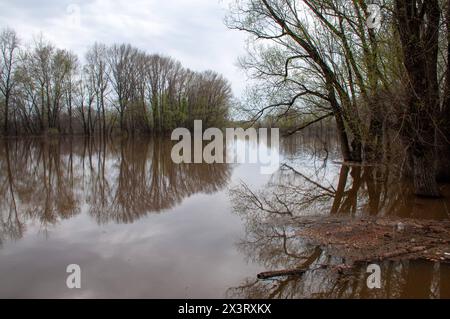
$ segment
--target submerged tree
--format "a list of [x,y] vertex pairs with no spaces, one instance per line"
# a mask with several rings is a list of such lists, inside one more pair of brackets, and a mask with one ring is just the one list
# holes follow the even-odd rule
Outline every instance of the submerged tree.
[[403,57],[406,73],[407,100],[403,119],[402,135],[408,147],[407,154],[411,158],[414,175],[415,189],[416,194],[436,197],[440,195],[436,179],[436,154],[435,145],[436,127],[435,123],[439,108],[439,89],[437,67],[439,49],[438,45],[439,35],[440,11],[438,0],[429,0],[425,2],[412,0],[396,0],[396,18],[403,50]]
[[[435,197],[440,195],[436,179],[439,171],[441,179],[448,177],[448,158],[439,161],[436,155],[438,150],[444,150],[443,154],[450,154],[450,144],[448,140],[448,110],[449,74],[439,73],[439,66],[448,65],[448,55],[440,60],[439,51],[449,50],[448,16],[446,30],[440,27],[441,12],[448,6],[448,1],[388,0],[378,2],[382,20],[379,26],[371,24],[372,8],[365,1],[305,0],[238,0],[233,8],[227,23],[230,28],[242,30],[250,34],[249,54],[241,60],[241,64],[257,82],[252,91],[252,99],[259,98],[257,103],[249,104],[248,110],[253,122],[268,114],[273,118],[299,117],[300,125],[290,132],[295,132],[330,117],[334,118],[341,147],[342,156],[345,161],[378,161],[402,154],[407,156],[405,174],[414,176],[416,195]],[[397,136],[401,137],[403,150],[398,147]]]
[[[312,123],[334,116],[344,160],[358,161],[362,158],[378,158],[382,140],[383,114],[377,109],[378,105],[371,102],[380,89],[387,88],[391,80],[384,67],[381,51],[387,40],[378,35],[366,25],[368,14],[366,3],[359,1],[345,3],[334,1],[300,1],[280,0],[274,1],[239,1],[227,23],[232,28],[249,32],[254,41],[249,56],[242,61],[242,65],[257,79],[261,79],[275,88],[271,90],[265,90],[270,86],[262,84],[265,91],[270,93],[265,98],[271,103],[255,113],[258,118],[268,111],[273,111],[280,117],[287,115],[292,108],[296,109],[307,118],[313,116]],[[369,112],[364,116],[360,110],[358,104],[367,104]],[[301,128],[308,126],[302,123]]]

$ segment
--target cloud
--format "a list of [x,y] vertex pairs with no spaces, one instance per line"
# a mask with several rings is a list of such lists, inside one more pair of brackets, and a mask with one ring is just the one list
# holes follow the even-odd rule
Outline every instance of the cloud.
[[33,38],[41,34],[57,46],[68,49],[83,57],[88,47],[97,41],[106,44],[121,43],[129,43],[150,53],[158,53],[169,55],[178,60],[186,67],[199,71],[211,69],[221,73],[232,82],[235,95],[240,97],[245,85],[245,75],[236,65],[237,57],[244,54],[245,34],[227,29],[222,21],[227,13],[228,1],[214,0],[172,0],[168,1],[154,0],[80,0],[76,1],[64,0],[45,0],[41,1],[25,0],[8,1],[0,0],[0,27],[8,26],[15,29],[24,43],[31,43]]

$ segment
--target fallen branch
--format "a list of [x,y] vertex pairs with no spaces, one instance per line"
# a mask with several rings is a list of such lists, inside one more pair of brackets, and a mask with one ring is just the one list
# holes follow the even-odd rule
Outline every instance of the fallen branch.
[[431,248],[433,246],[415,246],[417,247],[406,248],[397,250],[390,252],[385,253],[377,257],[376,259],[381,260],[389,259],[405,255],[417,253],[422,252],[426,250]]
[[288,269],[286,270],[281,270],[273,271],[263,272],[257,275],[258,280],[259,279],[268,279],[277,277],[290,276],[300,276],[304,274],[306,272],[311,270],[309,269]]
[[301,268],[293,269],[279,270],[273,271],[263,272],[257,275],[258,280],[259,279],[269,279],[278,277],[291,276],[300,276],[307,272],[321,269],[330,268],[339,272],[340,273],[344,272],[344,271],[352,268],[352,266],[344,264],[340,265],[330,265],[322,264],[324,265],[320,265],[316,268],[312,268],[300,269]]

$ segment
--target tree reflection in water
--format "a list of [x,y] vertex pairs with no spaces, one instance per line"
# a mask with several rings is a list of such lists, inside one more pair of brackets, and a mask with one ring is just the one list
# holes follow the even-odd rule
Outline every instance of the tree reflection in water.
[[322,268],[323,265],[340,265],[346,262],[341,257],[333,256],[329,249],[313,245],[297,234],[304,226],[301,222],[310,218],[323,218],[332,216],[341,218],[364,217],[381,217],[431,219],[443,220],[449,218],[449,195],[448,188],[444,187],[446,198],[439,200],[420,199],[411,195],[409,183],[398,181],[395,166],[384,165],[374,166],[348,166],[337,164],[336,146],[328,135],[320,138],[314,135],[301,135],[284,141],[283,149],[286,161],[263,190],[255,190],[243,183],[230,191],[231,202],[234,203],[234,211],[240,215],[245,224],[246,236],[239,244],[239,248],[250,260],[259,264],[268,270],[289,269],[308,269],[302,275],[281,277],[268,280],[246,279],[241,286],[229,289],[227,296],[245,298],[369,298],[375,297],[392,298],[398,297],[450,298],[450,266],[444,263],[420,261],[385,261],[380,264],[382,271],[382,288],[373,290],[367,288],[367,263],[359,264],[349,273],[337,271],[334,267]]
[[225,188],[231,175],[231,166],[224,164],[211,165],[203,164],[174,164],[170,156],[172,144],[159,139],[149,139],[141,138],[103,141],[94,139],[74,138],[66,139],[22,139],[3,141],[0,147],[0,170],[5,173],[0,175],[0,244],[6,240],[21,238],[26,230],[26,224],[33,222],[38,223],[44,231],[50,226],[79,214],[86,205],[89,214],[100,224],[112,222],[119,223],[131,223],[150,213],[160,212],[174,207],[184,199],[195,193],[213,193]]

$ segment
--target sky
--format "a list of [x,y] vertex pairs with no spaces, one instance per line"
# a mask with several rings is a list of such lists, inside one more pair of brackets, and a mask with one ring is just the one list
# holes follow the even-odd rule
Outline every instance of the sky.
[[231,82],[235,96],[240,97],[245,90],[246,74],[236,66],[237,58],[245,54],[245,33],[228,29],[223,22],[228,9],[229,0],[39,0],[0,0],[0,28],[9,27],[15,29],[23,45],[29,45],[41,34],[58,47],[74,51],[81,59],[90,45],[96,42],[107,44],[120,43],[129,43],[149,53],[157,53],[170,56],[180,61],[184,67],[199,71],[211,69],[222,74]]

